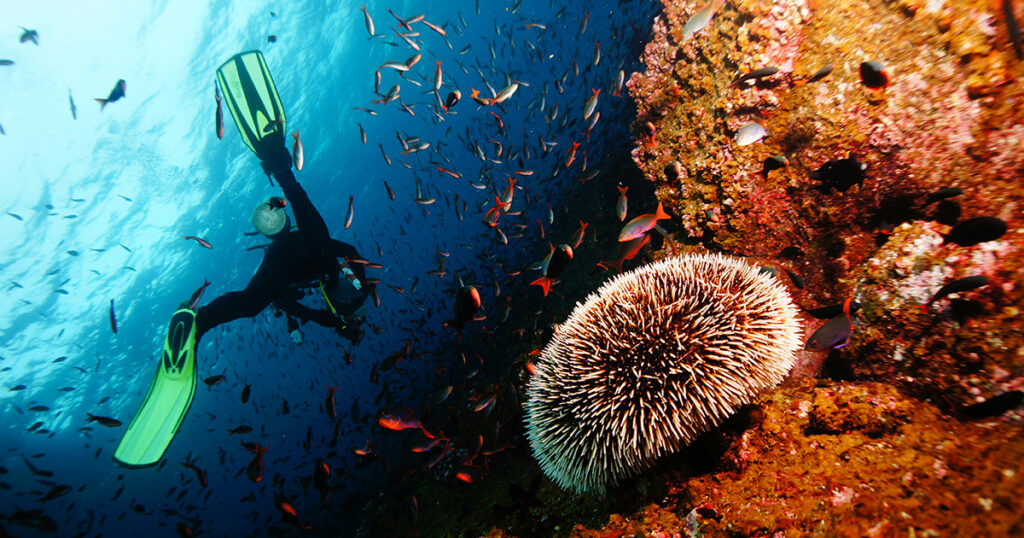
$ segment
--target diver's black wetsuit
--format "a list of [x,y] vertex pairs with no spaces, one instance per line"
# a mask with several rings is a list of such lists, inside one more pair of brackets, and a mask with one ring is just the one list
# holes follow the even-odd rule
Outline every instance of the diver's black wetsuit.
[[[291,157],[278,137],[274,146],[268,147],[263,162],[263,168],[277,180],[292,208],[298,230],[277,234],[267,248],[260,266],[244,290],[226,293],[199,309],[196,316],[197,340],[206,332],[216,326],[239,318],[255,316],[272,303],[290,315],[328,327],[342,327],[341,319],[326,310],[314,310],[297,303],[304,293],[296,286],[325,279],[339,279],[339,266],[337,258],[356,258],[359,254],[352,246],[330,238],[325,222],[291,172]],[[350,304],[338,306],[339,310],[351,315],[362,303],[367,295],[364,287]],[[359,281],[365,283],[364,268],[357,263],[349,267]],[[357,341],[358,328],[348,327],[345,336]]]

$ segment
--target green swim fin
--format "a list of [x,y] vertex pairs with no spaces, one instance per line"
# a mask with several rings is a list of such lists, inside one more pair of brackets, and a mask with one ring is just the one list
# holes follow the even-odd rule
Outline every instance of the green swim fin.
[[144,467],[158,463],[177,432],[190,407],[197,383],[196,349],[196,313],[188,309],[179,309],[172,317],[166,337],[161,361],[145,399],[127,429],[113,456],[116,462],[129,467]]
[[216,77],[218,86],[224,97],[224,103],[231,113],[239,132],[247,146],[263,160],[269,152],[284,147],[286,129],[284,109],[278,94],[268,66],[261,52],[257,50],[236,54],[217,69]]

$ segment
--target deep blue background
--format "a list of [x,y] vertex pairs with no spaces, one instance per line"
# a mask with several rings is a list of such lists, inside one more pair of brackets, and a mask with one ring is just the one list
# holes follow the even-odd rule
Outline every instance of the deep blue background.
[[[370,440],[398,466],[412,436],[381,429],[373,418],[383,405],[418,406],[428,393],[470,375],[481,325],[500,335],[506,297],[512,296],[512,319],[536,316],[537,310],[520,307],[540,290],[527,284],[540,274],[526,269],[546,256],[549,242],[568,242],[578,223],[568,220],[567,189],[591,170],[604,168],[603,155],[629,152],[632,105],[610,93],[618,71],[633,72],[657,6],[649,2],[549,3],[367,4],[381,38],[369,39],[357,4],[155,4],[139,13],[90,12],[105,24],[87,33],[56,5],[48,16],[8,21],[40,30],[40,46],[18,43],[19,29],[5,32],[0,55],[17,63],[0,71],[5,78],[0,121],[8,134],[0,139],[5,191],[0,267],[6,290],[1,324],[0,515],[40,508],[60,526],[60,535],[119,536],[158,525],[169,535],[178,521],[188,521],[205,535],[263,535],[263,525],[279,525],[272,495],[285,494],[319,532],[346,535],[359,522],[356,507],[374,498],[386,478],[379,465],[359,467],[352,449]],[[380,281],[381,308],[369,306],[366,337],[356,348],[319,326],[303,325],[304,342],[296,346],[272,311],[211,330],[199,347],[200,377],[225,373],[227,381],[211,388],[200,383],[190,414],[159,468],[126,471],[110,460],[123,431],[86,423],[86,412],[130,421],[150,382],[169,315],[205,279],[213,281],[203,301],[244,286],[262,259],[261,237],[249,237],[251,209],[277,192],[240,139],[229,115],[223,141],[214,137],[214,70],[233,53],[263,49],[286,107],[289,131],[301,131],[306,164],[297,177],[323,215],[334,237],[357,246],[365,258],[385,266],[367,273]],[[372,106],[374,70],[386,61],[403,62],[415,53],[391,30],[397,26],[387,7],[407,18],[424,12],[431,23],[445,26],[452,48],[422,23],[414,24],[423,57],[404,80],[384,69],[381,92],[398,83],[412,117],[394,103]],[[454,314],[455,275],[480,288],[486,320],[469,326],[462,341],[441,324]],[[514,170],[522,170],[511,212],[500,219],[507,246],[481,220]],[[479,108],[469,97],[472,87],[490,96],[477,68],[496,91],[510,78],[526,82],[503,106]],[[334,471],[332,505],[323,510],[308,483],[316,459],[323,457]],[[431,87],[436,59],[444,63],[442,98],[457,87],[464,96],[452,113],[437,118]],[[254,485],[244,474],[251,455],[239,446],[240,439],[269,446],[263,481]],[[371,367],[412,340],[416,355],[371,384]],[[581,112],[593,89],[602,89],[597,110],[603,115],[588,140]],[[322,409],[328,385],[336,385],[341,437],[331,446],[333,424]],[[91,98],[105,96],[118,78],[127,79],[127,97],[99,112]],[[403,157],[395,132],[432,142],[431,149]],[[205,490],[180,463],[189,458],[209,473]],[[73,493],[45,503],[38,501],[54,484],[68,484]],[[120,327],[114,336],[106,320],[110,299],[114,299]],[[414,204],[416,179],[435,204]],[[564,168],[566,152],[574,141],[582,143],[572,167]],[[356,197],[352,228],[343,228],[349,196]],[[227,430],[243,423],[257,430],[246,436],[228,435]],[[201,249],[183,235],[204,236],[215,249]],[[445,279],[425,274],[441,261],[445,251]],[[474,155],[474,144],[499,163],[483,162]],[[75,96],[78,120],[68,111],[67,90]],[[23,536],[35,531],[6,522],[7,530]],[[248,405],[238,397],[246,383],[254,386]],[[54,476],[33,476],[24,460]],[[462,174],[459,179],[438,172],[438,165]],[[596,42],[601,42],[601,63],[593,65]],[[387,198],[384,180],[396,191],[397,201]],[[368,143],[360,144],[358,122],[367,131]],[[543,156],[541,139],[558,145]],[[514,357],[488,356],[487,361],[511,361]],[[378,142],[393,160],[385,164]],[[351,107],[375,109],[375,117]]]

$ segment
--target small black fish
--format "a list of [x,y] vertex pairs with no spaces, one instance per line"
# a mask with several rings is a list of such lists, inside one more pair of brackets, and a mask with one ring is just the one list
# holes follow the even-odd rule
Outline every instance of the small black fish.
[[44,405],[36,405],[29,408],[30,411],[39,412],[43,412],[48,411],[51,409],[50,408]]
[[930,218],[936,222],[950,226],[955,226],[962,213],[961,205],[956,202],[951,200],[941,200],[936,206]]
[[[808,314],[817,319],[829,319],[837,316],[843,313],[844,303],[839,303],[837,304],[817,308],[806,311]],[[855,301],[851,301],[849,307],[851,316],[861,309],[861,304]]]
[[277,42],[277,36],[275,35],[268,35],[267,41],[270,43],[274,43]]
[[27,385],[21,384],[15,386],[10,388],[9,391],[20,391],[25,389]]
[[33,431],[41,427],[44,423],[41,421],[37,421],[29,427],[26,431],[29,432]]
[[929,194],[924,204],[925,207],[933,203],[941,201],[962,194],[962,189],[955,187],[944,187],[930,194]]
[[833,70],[832,64],[827,64],[809,77],[806,82],[810,83],[818,81],[828,76]]
[[446,112],[452,107],[456,105],[460,101],[462,93],[457,89],[450,92],[446,97],[444,107],[443,107]]
[[75,388],[73,387],[67,386],[69,387],[63,387],[59,389],[58,388],[59,392],[70,392],[75,390]]
[[815,188],[826,195],[833,189],[843,193],[853,186],[861,183],[865,178],[866,165],[860,162],[851,155],[845,158],[832,160],[825,163],[813,173],[812,177],[822,183]]
[[980,243],[994,240],[1003,236],[1007,230],[1007,224],[999,218],[985,216],[972,218],[962,222],[953,227],[949,234],[944,236],[944,244],[955,243],[961,246],[972,246]]
[[879,61],[869,61],[860,63],[859,72],[861,81],[863,85],[871,89],[876,90],[883,89],[888,86],[890,82],[889,77],[884,66]]
[[975,275],[973,276],[963,277],[941,287],[926,304],[921,307],[926,310],[932,303],[943,298],[951,294],[976,289],[985,286],[989,284],[989,279],[982,275]]
[[68,94],[70,109],[72,115],[74,120],[77,120],[77,108],[74,102],[71,92],[70,87],[68,90]]
[[789,277],[794,287],[798,289],[802,289],[805,287],[805,283],[801,276],[789,269],[784,269]]
[[69,357],[65,356],[61,356],[53,360],[52,363],[60,363],[65,361]]
[[42,498],[38,499],[38,502],[46,502],[54,499],[64,495],[70,492],[71,488],[66,485],[57,485],[52,487],[48,493]]
[[282,399],[282,414],[286,415],[290,413],[290,407],[288,402],[286,399]]
[[1002,4],[1002,8],[1011,42],[1016,53],[1019,59],[1024,59],[1024,51],[1022,45],[1022,33],[1015,16],[1011,0],[1003,0]]
[[1000,415],[1009,410],[1017,407],[1024,399],[1024,392],[1018,390],[1014,390],[997,395],[982,402],[965,406],[959,409],[959,414],[965,418],[977,419],[991,417]]
[[87,422],[91,422],[95,421],[104,426],[109,428],[113,428],[121,426],[122,424],[119,420],[109,417],[101,416],[97,416],[87,413],[86,413],[88,418]]
[[250,398],[251,392],[251,385],[246,385],[243,389],[241,393],[241,403],[246,404]]
[[783,248],[778,255],[779,258],[788,259],[794,259],[797,257],[802,256],[803,252],[800,248],[792,245]]
[[15,213],[9,211],[5,213],[18,221],[24,221],[23,217]]
[[746,82],[755,82],[760,79],[773,75],[779,72],[779,68],[772,66],[767,66],[742,75],[729,85],[728,87],[735,87]]
[[222,374],[211,376],[204,379],[203,380],[204,383],[211,387],[221,383],[226,380],[226,376]]
[[19,39],[20,43],[26,43],[30,41],[35,44],[39,45],[38,37],[39,37],[38,31],[30,29],[24,27],[20,27],[23,31]]
[[805,346],[805,350],[824,351],[845,346],[848,342],[852,327],[852,321],[848,315],[843,314],[829,320],[815,331],[808,340]]
[[769,156],[764,160],[761,172],[762,177],[767,178],[768,173],[774,170],[780,169],[789,165],[788,159],[784,155]]
[[114,308],[114,301],[112,298],[110,301],[109,319],[111,328],[113,333],[117,334],[118,330],[118,326]]
[[126,83],[124,79],[120,79],[110,93],[107,98],[94,98],[101,105],[101,112],[107,104],[110,103],[115,102],[126,96]]

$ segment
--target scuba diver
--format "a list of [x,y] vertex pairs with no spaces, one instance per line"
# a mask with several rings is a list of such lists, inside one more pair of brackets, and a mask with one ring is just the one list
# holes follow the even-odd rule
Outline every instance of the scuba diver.
[[[359,255],[354,247],[331,238],[325,222],[293,175],[292,158],[285,145],[285,118],[283,108],[264,58],[258,50],[235,55],[217,70],[217,85],[245,143],[259,158],[264,171],[276,180],[287,200],[275,197],[257,207],[253,217],[253,224],[259,232],[271,239],[260,266],[244,290],[227,293],[196,310],[204,286],[177,309],[170,322],[157,371],[149,390],[114,454],[115,461],[128,467],[145,467],[158,463],[177,432],[191,404],[197,382],[196,346],[201,336],[214,327],[240,318],[254,316],[272,304],[288,315],[289,332],[298,327],[292,317],[333,328],[356,345],[362,336],[360,325],[365,315],[364,301],[368,295],[363,265],[348,262]],[[328,307],[324,310],[315,310],[298,303],[309,287],[318,290]],[[285,207],[289,203],[298,228],[292,231]]]
[[[197,310],[195,318],[197,342],[208,331],[218,325],[244,317],[253,317],[271,304],[288,315],[288,327],[294,338],[298,325],[294,320],[311,321],[325,327],[334,328],[337,333],[357,345],[363,334],[360,325],[365,318],[365,274],[363,265],[333,262],[333,266],[323,267],[320,263],[321,257],[310,250],[302,234],[304,222],[300,215],[316,218],[319,223],[324,222],[310,203],[306,209],[297,206],[308,202],[304,191],[292,178],[290,187],[293,210],[299,223],[297,231],[289,229],[289,219],[284,209],[286,204],[283,199],[275,197],[257,207],[253,215],[254,228],[272,241],[266,248],[263,261],[245,289],[224,294]],[[334,239],[329,239],[328,254],[331,260],[359,258],[355,247]],[[327,305],[327,309],[312,309],[300,303],[308,288],[318,289]],[[286,176],[279,174],[279,182]]]

